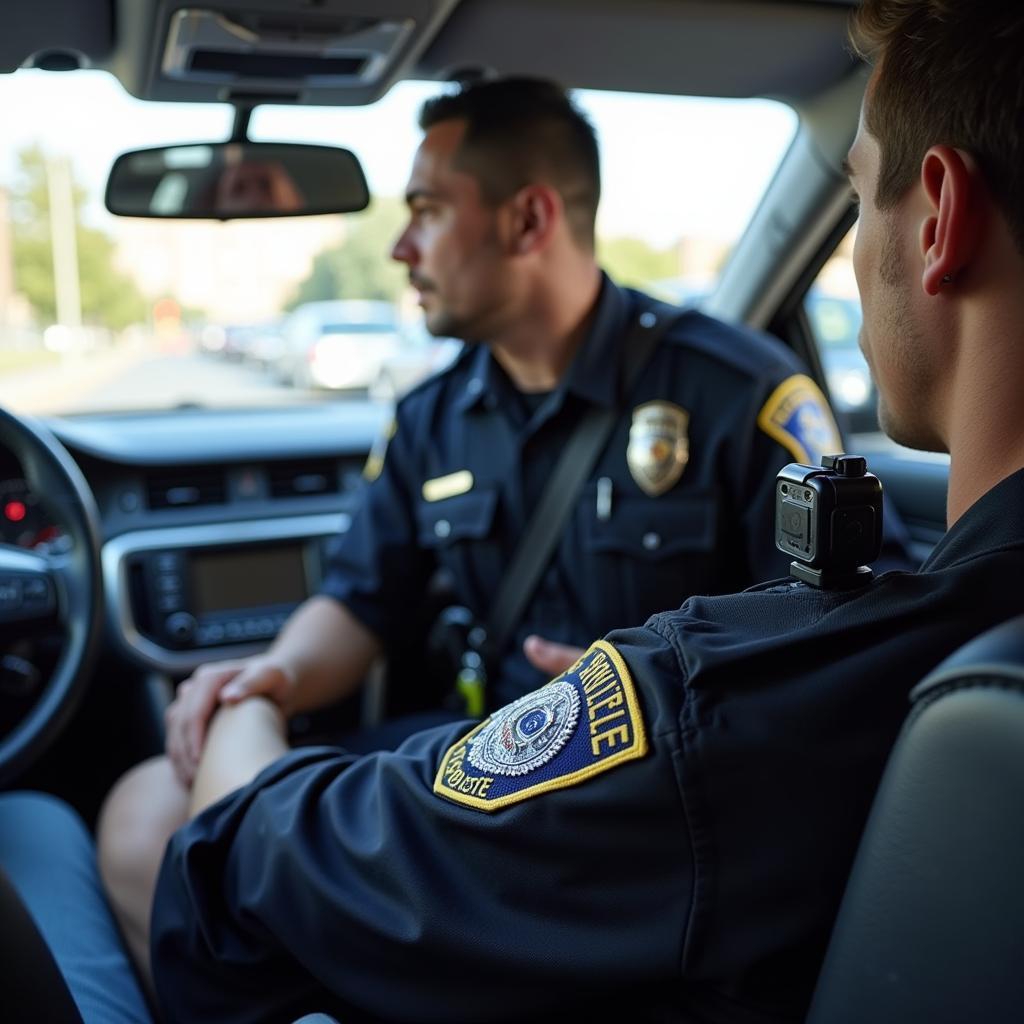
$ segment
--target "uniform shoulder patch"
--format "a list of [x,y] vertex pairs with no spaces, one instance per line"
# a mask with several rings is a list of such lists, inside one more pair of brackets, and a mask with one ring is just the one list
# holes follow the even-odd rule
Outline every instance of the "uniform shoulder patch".
[[443,756],[433,786],[434,793],[465,806],[489,812],[545,793],[573,786],[625,762],[647,754],[647,738],[633,679],[619,652],[606,641],[596,641],[572,667],[541,688],[500,709],[450,747]]
[[761,429],[785,448],[799,464],[818,466],[823,455],[841,453],[844,449],[839,431],[827,401],[815,382],[805,375],[793,375],[781,383],[771,394],[758,415],[757,422]]

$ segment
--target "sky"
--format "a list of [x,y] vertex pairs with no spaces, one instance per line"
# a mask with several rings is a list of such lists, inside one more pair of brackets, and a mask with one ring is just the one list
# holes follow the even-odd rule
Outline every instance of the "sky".
[[[768,100],[710,100],[577,91],[575,98],[597,128],[602,156],[603,196],[597,229],[604,236],[628,235],[641,238],[656,248],[666,248],[686,234],[730,240],[737,236],[750,216],[796,130],[796,117],[788,107]],[[230,107],[201,104],[151,104],[131,98],[111,75],[98,71],[59,73],[24,70],[0,77],[0,185],[11,182],[16,151],[35,142],[51,153],[71,156],[75,175],[94,197],[87,216],[94,224],[109,228],[111,223],[98,204],[113,158],[126,149],[178,142],[220,140],[228,136],[232,118]],[[255,112],[249,135],[254,139],[317,142],[348,146],[361,158],[374,195],[402,195],[419,135],[415,120],[420,103],[440,89],[436,83],[402,83],[372,107],[336,108],[262,107]]]

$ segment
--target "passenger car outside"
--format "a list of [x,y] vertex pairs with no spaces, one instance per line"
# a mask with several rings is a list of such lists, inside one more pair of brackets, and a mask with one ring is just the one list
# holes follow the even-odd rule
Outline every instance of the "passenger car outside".
[[342,300],[302,304],[292,312],[281,327],[282,349],[275,367],[277,378],[298,388],[355,391],[366,391],[378,378],[383,368],[399,353],[398,318],[392,304],[378,301]]

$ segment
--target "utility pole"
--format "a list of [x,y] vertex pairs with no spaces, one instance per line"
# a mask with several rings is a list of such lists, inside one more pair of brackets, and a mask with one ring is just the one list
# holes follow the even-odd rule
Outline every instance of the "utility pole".
[[0,333],[7,327],[12,326],[13,314],[14,285],[13,262],[13,244],[11,228],[9,195],[6,188],[0,186]]
[[45,163],[48,189],[51,239],[52,244],[57,322],[77,333],[82,323],[76,233],[76,226],[70,163],[66,157],[47,157]]

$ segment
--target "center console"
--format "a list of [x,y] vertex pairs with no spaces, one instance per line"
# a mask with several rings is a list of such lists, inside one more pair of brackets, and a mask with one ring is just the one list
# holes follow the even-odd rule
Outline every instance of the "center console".
[[329,547],[348,526],[349,517],[344,513],[223,524],[167,528],[126,533],[107,542],[102,552],[104,581],[110,615],[120,639],[134,657],[170,673],[190,671],[203,662],[255,652],[273,638],[294,609],[320,588]]

